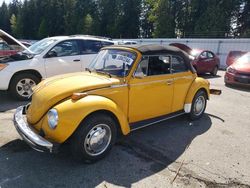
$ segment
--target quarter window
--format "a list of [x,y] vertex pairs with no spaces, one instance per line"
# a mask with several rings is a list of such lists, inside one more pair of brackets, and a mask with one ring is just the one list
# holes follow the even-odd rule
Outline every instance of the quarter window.
[[184,60],[182,60],[184,59],[178,56],[172,56],[172,61],[171,59],[172,65],[172,71],[173,73],[184,72],[188,70],[188,69],[186,65]]
[[97,54],[100,50],[102,48],[102,44],[101,41],[89,40],[84,40],[83,42],[82,40],[81,53],[82,54]]
[[208,59],[209,58],[214,58],[214,56],[211,52],[207,52]]
[[102,42],[102,47],[113,45],[115,44],[111,42],[102,41],[101,44]]

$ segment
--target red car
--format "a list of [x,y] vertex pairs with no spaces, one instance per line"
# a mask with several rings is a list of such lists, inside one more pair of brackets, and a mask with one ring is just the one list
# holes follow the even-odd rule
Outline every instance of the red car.
[[229,66],[235,62],[238,58],[247,53],[248,52],[240,51],[230,51],[227,57],[226,62],[227,66]]
[[0,41],[0,57],[2,57],[12,55],[17,53],[19,51],[15,50],[5,42],[4,41]]
[[[0,58],[2,57],[11,55],[16,54],[16,53],[25,49],[25,44],[23,44],[19,41],[18,41],[11,36],[7,33],[0,29]],[[12,46],[16,47],[15,48],[14,50]]]
[[248,52],[244,55],[243,55],[239,58],[231,65],[227,68],[224,79],[226,84],[232,84],[245,85],[250,86],[250,52]]
[[214,76],[216,76],[220,65],[220,61],[218,57],[212,52],[207,50],[194,50],[190,53],[196,58],[192,61],[192,63],[194,67],[197,71],[198,74],[205,73],[210,73]]
[[183,44],[179,43],[172,43],[171,46],[174,46],[179,48],[183,50],[193,57],[194,57],[194,60],[192,62],[194,68],[196,69],[198,75],[199,74],[206,73],[210,73],[214,76],[216,75],[220,66],[220,61],[218,57],[212,52],[207,50],[193,49]]

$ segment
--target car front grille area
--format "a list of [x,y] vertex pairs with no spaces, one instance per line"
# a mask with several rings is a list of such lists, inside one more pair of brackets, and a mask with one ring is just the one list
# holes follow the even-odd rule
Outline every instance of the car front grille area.
[[243,75],[239,74],[241,75],[237,75],[235,78],[235,81],[241,83],[246,84],[250,84],[250,74],[249,76]]

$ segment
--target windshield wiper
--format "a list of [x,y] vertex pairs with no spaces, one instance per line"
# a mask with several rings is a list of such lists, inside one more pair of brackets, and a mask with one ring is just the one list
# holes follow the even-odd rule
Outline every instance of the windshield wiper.
[[98,70],[94,70],[98,73],[99,73],[107,75],[111,78],[112,78],[111,74],[108,72]]
[[91,72],[91,70],[89,68],[85,68],[85,70],[89,72],[90,74]]

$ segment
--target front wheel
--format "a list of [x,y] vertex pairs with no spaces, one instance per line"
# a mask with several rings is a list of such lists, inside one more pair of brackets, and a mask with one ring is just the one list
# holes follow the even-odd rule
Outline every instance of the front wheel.
[[22,73],[24,74],[19,74],[14,76],[11,81],[10,83],[9,90],[12,96],[16,99],[26,101],[24,100],[29,100],[29,98],[32,94],[32,88],[40,82],[40,79],[34,75],[29,73]]
[[105,157],[107,153],[111,150],[112,146],[115,142],[117,133],[116,128],[116,123],[111,117],[104,113],[105,114],[96,114],[92,115],[80,124],[80,126],[75,133],[71,141],[71,150],[73,155],[75,159],[79,161],[83,161],[89,163],[95,162]]
[[201,90],[197,92],[193,99],[192,104],[190,115],[190,119],[193,120],[195,120],[201,118],[204,113],[204,112],[206,108],[207,98],[206,93],[202,90]]

